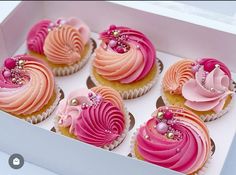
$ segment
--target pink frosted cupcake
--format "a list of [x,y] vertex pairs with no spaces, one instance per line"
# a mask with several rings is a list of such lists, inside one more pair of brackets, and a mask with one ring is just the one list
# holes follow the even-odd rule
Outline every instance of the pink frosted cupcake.
[[203,121],[197,116],[189,110],[182,108],[170,106],[168,107],[164,106],[157,109],[154,113],[152,118],[148,120],[146,124],[140,127],[137,132],[133,138],[132,145],[132,155],[138,159],[142,160],[167,168],[186,174],[197,174],[201,172],[204,172],[203,167],[206,167],[208,161],[211,156],[211,143],[209,133],[207,128]]
[[79,89],[69,94],[68,98],[64,99],[60,103],[56,114],[55,127],[58,132],[64,135],[81,141],[95,146],[100,147],[111,150],[118,146],[122,142],[126,135],[128,131],[129,125],[129,118],[127,113],[124,107],[123,101],[118,92],[108,87],[101,87],[92,88],[91,90],[87,89]]
[[215,59],[211,58],[205,58],[197,61],[189,60],[186,59],[179,61],[171,66],[166,72],[163,79],[162,84],[162,96],[165,103],[167,104],[185,107],[192,111],[202,118],[205,121],[210,121],[218,118],[225,114],[230,108],[234,95],[231,74],[229,70],[225,64]]
[[56,86],[54,80],[53,74],[44,62],[27,55],[19,55],[6,59],[3,66],[0,71],[0,109],[9,113],[19,118],[27,121],[34,124],[42,121],[48,117],[53,111],[58,103],[60,99],[60,94],[59,90]]
[[105,31],[100,34],[100,38],[102,41],[101,45],[95,50],[96,54],[92,63],[91,78],[95,85],[102,85],[111,87],[119,92],[124,99],[129,99],[138,97],[148,92],[155,83],[160,70],[159,66],[156,59],[156,52],[154,47],[150,40],[146,36],[140,32],[130,28],[119,26],[111,25],[109,29]]
[[52,69],[53,73],[58,76],[68,75],[73,73],[77,71],[84,66],[93,51],[95,46],[94,42],[90,38],[90,29],[85,23],[80,20],[76,18],[71,18],[67,19],[58,19],[55,23],[50,20],[42,20],[33,26],[28,34],[27,39],[27,46],[30,54],[36,56],[45,60],[49,65]]

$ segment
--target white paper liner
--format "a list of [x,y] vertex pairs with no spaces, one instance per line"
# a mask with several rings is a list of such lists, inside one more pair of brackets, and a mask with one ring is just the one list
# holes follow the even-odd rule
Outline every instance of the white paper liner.
[[[123,99],[133,99],[141,96],[147,93],[155,84],[156,83],[161,72],[161,65],[158,59],[156,62],[158,71],[155,76],[153,80],[152,80],[147,84],[144,86],[140,88],[138,88],[131,90],[123,91],[115,89],[117,91],[118,91]],[[102,84],[96,80],[96,79],[93,74],[93,67],[91,63],[90,71],[90,75],[91,79],[96,86],[101,86],[104,84]]]
[[[120,136],[110,144],[108,145],[103,146],[102,148],[108,150],[112,150],[118,146],[125,138],[129,130],[130,124],[130,118],[129,113],[126,108],[124,108],[125,114],[124,113],[125,121],[125,126],[124,130]],[[64,135],[60,132],[58,123],[59,119],[59,116],[55,116],[54,119],[54,127],[56,131],[56,133],[58,133],[62,135]]]
[[[234,93],[230,96],[232,96],[232,98],[230,102],[227,107],[226,107],[222,110],[220,111],[222,112],[212,114],[210,115],[202,115],[198,116],[205,122],[208,122],[213,121],[221,117],[225,114],[231,109],[233,103],[234,97],[235,99],[235,95]],[[172,105],[172,103],[171,105],[164,94],[163,85],[161,82],[161,94],[163,101],[165,104],[165,105],[169,106]],[[230,87],[231,91],[233,87],[235,89],[232,91],[236,91],[236,87],[233,86],[233,83]],[[190,108],[189,110],[191,111]]]
[[[135,154],[134,150],[135,146],[135,143],[139,129],[143,126],[145,125],[145,123],[138,128],[136,130],[131,138],[131,142],[130,146],[131,152],[130,151],[132,158],[138,159]],[[195,175],[204,175],[206,170],[209,166],[212,159],[212,152],[211,152],[208,159],[207,160],[203,167],[199,170],[197,170],[199,171],[193,174]]]
[[95,48],[94,41],[91,39],[89,39],[88,44],[89,44],[89,48],[86,55],[85,55],[83,59],[77,63],[70,66],[62,67],[52,68],[52,71],[55,76],[64,76],[72,74],[80,70],[88,61],[93,52],[93,51]]
[[52,105],[45,111],[41,114],[31,116],[24,119],[26,121],[33,124],[36,124],[41,122],[50,116],[55,109],[59,102],[61,98],[61,94],[60,89],[57,85],[55,89],[56,93],[56,98]]

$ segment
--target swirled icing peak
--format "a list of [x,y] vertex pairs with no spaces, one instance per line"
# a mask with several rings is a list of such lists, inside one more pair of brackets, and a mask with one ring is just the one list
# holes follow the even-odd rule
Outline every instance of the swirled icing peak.
[[211,147],[210,139],[207,128],[200,118],[193,113],[183,108],[173,107],[172,106],[168,107],[163,106],[157,109],[152,118],[143,126],[139,129],[137,134],[136,141],[136,147],[135,154],[143,159],[148,162],[187,174],[191,174],[199,170],[206,162],[210,155],[210,151]]
[[39,60],[27,55],[20,55],[13,57],[5,59],[4,66],[0,69],[0,109],[13,114],[18,115],[26,115],[31,114],[38,111],[44,107],[48,102],[52,96],[55,86],[53,74],[43,61]]
[[97,73],[98,73],[107,79],[111,81],[118,81],[122,83],[129,83],[134,82],[140,80],[146,76],[150,71],[155,63],[156,55],[155,49],[153,45],[149,39],[142,33],[132,29],[126,27],[111,25],[109,29],[101,33],[100,36],[102,43],[99,48],[96,49],[96,56],[94,60],[93,65],[96,69]]
[[44,54],[43,48],[44,42],[48,34],[48,28],[50,25],[51,21],[47,19],[43,20],[42,20],[35,24],[30,30],[27,36],[27,45],[28,49],[35,52],[40,54]]
[[179,61],[171,66],[167,71],[164,76],[162,84],[163,84],[164,91],[168,91],[173,94],[182,94],[182,88],[185,83],[189,80],[194,78],[194,72],[192,71],[192,67],[194,63],[194,61],[188,60],[187,59]]
[[70,93],[68,98],[63,100],[59,104],[56,116],[59,116],[59,121],[58,123],[60,127],[69,127],[69,132],[75,135],[79,140],[101,147],[108,145],[119,137],[124,130],[125,122],[123,107],[123,103],[120,95],[116,93],[113,89],[101,86],[90,90],[86,89],[81,89],[74,91]]

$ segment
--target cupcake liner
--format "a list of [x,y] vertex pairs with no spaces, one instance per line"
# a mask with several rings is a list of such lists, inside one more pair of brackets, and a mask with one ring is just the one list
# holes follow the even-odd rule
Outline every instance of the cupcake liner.
[[55,76],[64,76],[72,74],[80,70],[88,61],[93,52],[96,47],[96,42],[92,39],[90,38],[89,42],[88,40],[89,48],[89,49],[87,53],[83,59],[77,63],[74,64],[70,66],[62,67],[52,68],[52,71]]
[[[125,109],[124,115],[125,117],[125,126],[124,130],[120,136],[110,144],[108,145],[103,146],[102,148],[108,150],[112,150],[117,147],[117,146],[121,144],[121,143],[125,138],[129,130],[130,124],[130,117],[128,112],[126,108]],[[55,116],[54,119],[54,126],[56,133],[57,133],[64,135],[60,132],[58,123],[59,119],[59,116]]]
[[55,109],[59,102],[61,98],[61,95],[60,88],[58,87],[55,88],[56,92],[56,98],[52,105],[45,111],[43,113],[36,115],[31,116],[24,119],[26,121],[32,124],[36,124],[41,122],[50,116]]
[[[131,151],[130,153],[132,157],[133,158],[138,159],[135,154],[134,150],[135,146],[135,143],[139,129],[143,126],[145,125],[145,123],[138,128],[136,130],[131,138],[131,142],[130,147]],[[209,166],[212,159],[212,156],[210,156],[214,153],[211,152],[211,155],[210,153],[208,159],[202,168],[196,172],[191,175],[204,175],[206,170]]]
[[[161,72],[161,64],[159,60],[157,61],[156,62],[158,69],[158,71],[155,76],[153,80],[152,80],[147,84],[144,86],[143,87],[130,90],[125,91],[117,90],[120,94],[123,99],[131,99],[139,97],[147,93],[154,85],[156,83],[159,76]],[[93,66],[91,66],[90,71],[90,75],[91,79],[97,87],[98,86],[102,86],[103,85],[99,83],[94,76],[92,72]]]
[[[213,121],[221,117],[225,114],[231,109],[235,96],[234,94],[230,95],[232,96],[232,98],[230,102],[227,107],[226,107],[222,110],[220,111],[222,112],[211,114],[205,115],[201,115],[199,116],[204,122],[208,122]],[[166,105],[168,106],[173,105],[169,103],[165,95],[164,94],[163,85],[161,85],[161,95],[163,100],[165,104]],[[236,91],[236,87],[235,87],[232,82],[232,86],[231,84],[230,89],[234,91],[234,92]]]

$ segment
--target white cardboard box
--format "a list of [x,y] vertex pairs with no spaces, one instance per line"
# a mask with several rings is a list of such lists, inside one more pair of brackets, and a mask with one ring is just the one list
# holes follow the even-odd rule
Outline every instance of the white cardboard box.
[[[75,16],[80,18],[86,22],[94,33],[92,36],[98,43],[96,32],[104,31],[110,24],[122,25],[137,29],[148,35],[155,45],[156,49],[158,50],[157,54],[164,64],[164,71],[172,64],[181,57],[191,58],[208,57],[215,57],[220,59],[226,63],[234,73],[233,74],[234,79],[236,79],[236,67],[233,61],[236,56],[234,49],[236,41],[236,32],[227,25],[223,28],[224,25],[199,17],[194,16],[190,22],[190,17],[184,17],[180,12],[172,11],[161,6],[155,6],[149,3],[126,2],[42,2],[21,2],[4,21],[0,24],[0,54],[1,58],[19,53],[23,53],[26,51],[25,42],[26,35],[31,25],[40,19],[45,18],[55,19],[59,17],[66,17]],[[131,137],[134,131],[143,123],[148,120],[151,114],[155,109],[155,104],[156,100],[160,95],[160,80],[163,74],[163,72],[158,82],[149,93],[139,98],[125,101],[128,110],[135,116],[136,120],[135,126],[129,133],[124,141],[118,148],[111,152],[106,151],[48,131],[53,127],[53,117],[35,126],[10,116],[2,111],[0,114],[0,126],[1,130],[0,135],[0,150],[10,153],[17,152],[22,154],[25,158],[28,161],[63,175],[72,175],[76,174],[91,175],[97,174],[102,175],[108,175],[132,174],[130,175],[178,174],[178,173],[161,167],[127,157],[130,150],[129,146]],[[236,111],[236,109],[232,109],[229,113],[220,119],[206,124],[209,128],[211,136],[215,142],[216,146],[216,151],[210,164],[205,172],[209,175],[215,175],[220,174],[235,133],[236,119],[233,115]],[[77,87],[86,87],[86,80],[89,74],[89,62],[82,70],[70,76],[57,78],[56,79],[66,95]],[[149,104],[144,108],[144,102]]]

